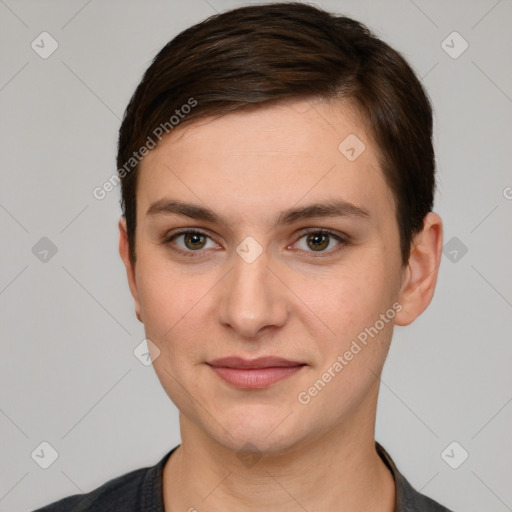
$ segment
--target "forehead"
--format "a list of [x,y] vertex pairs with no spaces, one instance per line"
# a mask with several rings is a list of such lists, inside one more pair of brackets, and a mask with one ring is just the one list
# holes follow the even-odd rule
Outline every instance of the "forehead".
[[[278,154],[299,153],[313,157],[324,155],[328,152],[337,154],[339,142],[352,132],[362,140],[369,137],[359,110],[350,102],[342,100],[332,101],[317,98],[315,99],[284,100],[242,109],[219,117],[195,120],[190,124],[174,129],[157,148],[152,154],[158,153],[159,148],[164,145],[169,149],[200,144],[196,151],[199,156],[202,152],[201,148],[207,145],[210,152],[236,155],[241,153]],[[323,150],[320,154],[314,154],[315,149]]]
[[137,199],[141,212],[145,212],[152,202],[168,196],[183,197],[223,208],[249,212],[274,210],[280,206],[287,207],[302,200],[310,202],[338,196],[344,200],[367,207],[376,215],[384,213],[378,209],[393,209],[393,199],[379,167],[376,148],[357,110],[347,103],[318,100],[295,100],[231,113],[218,118],[211,118],[195,121],[169,134],[141,162]]

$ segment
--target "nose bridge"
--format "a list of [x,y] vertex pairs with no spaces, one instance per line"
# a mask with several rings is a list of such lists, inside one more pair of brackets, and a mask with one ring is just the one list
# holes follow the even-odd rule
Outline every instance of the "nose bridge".
[[287,312],[286,294],[281,283],[273,274],[271,269],[272,263],[267,252],[257,248],[252,241],[247,239],[237,247],[237,253],[233,255],[233,267],[222,290],[223,294],[219,302],[219,320],[225,326],[230,325],[240,336],[249,337],[255,337],[262,328],[269,326],[281,326],[286,322]]

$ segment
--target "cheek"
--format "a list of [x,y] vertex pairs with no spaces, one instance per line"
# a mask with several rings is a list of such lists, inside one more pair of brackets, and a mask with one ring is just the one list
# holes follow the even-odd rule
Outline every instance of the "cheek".
[[315,314],[330,328],[327,336],[310,336],[311,341],[318,355],[317,363],[301,383],[300,395],[296,398],[310,418],[321,417],[326,425],[339,420],[340,416],[356,410],[359,405],[375,387],[389,348],[393,327],[393,319],[396,311],[392,308],[393,298],[383,269],[375,262],[373,267],[363,263],[360,268],[354,265],[338,279],[326,280],[323,284],[323,293],[311,297],[316,306]]
[[212,280],[200,275],[186,275],[181,272],[161,258],[148,258],[140,258],[139,271],[137,275],[137,284],[142,316],[146,328],[151,330],[154,336],[163,340],[171,333],[179,328],[180,324],[187,320],[189,316],[194,315],[197,306],[205,294],[213,285]]
[[[154,369],[168,393],[172,390],[177,391],[182,388],[175,382],[185,383],[189,380],[188,374],[193,370],[192,365],[204,359],[204,347],[209,328],[204,323],[205,309],[207,302],[205,295],[214,283],[202,276],[184,277],[180,273],[171,270],[169,265],[147,265],[139,277],[139,298],[146,337],[154,343],[158,349],[158,356],[153,362]],[[175,401],[176,397],[171,395],[171,400]],[[188,387],[195,385],[189,382]]]
[[168,264],[159,262],[155,259],[141,259],[140,272],[138,276],[139,299],[146,337],[157,347],[157,357],[153,359],[153,368],[168,396],[180,410],[189,410],[191,397],[201,395],[197,389],[198,383],[192,377],[194,370],[194,364],[201,360],[207,328],[199,316],[204,315],[204,295],[213,285],[202,276],[186,277]]
[[296,294],[303,299],[316,316],[327,328],[325,332],[329,335],[328,345],[332,345],[332,339],[336,340],[339,348],[358,335],[361,331],[375,323],[381,313],[385,312],[391,305],[393,296],[390,292],[390,282],[382,276],[389,275],[377,260],[370,263],[362,262],[345,267],[340,267],[338,271],[332,271],[327,275],[315,280],[302,280],[297,283]]

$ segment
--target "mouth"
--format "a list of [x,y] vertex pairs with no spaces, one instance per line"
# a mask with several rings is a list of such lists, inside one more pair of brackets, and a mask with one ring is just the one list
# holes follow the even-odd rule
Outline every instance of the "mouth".
[[211,361],[206,363],[216,375],[226,382],[240,389],[262,389],[270,386],[299,372],[303,367],[308,366],[304,363],[275,357],[261,357],[253,360],[249,360],[237,357],[228,357]]

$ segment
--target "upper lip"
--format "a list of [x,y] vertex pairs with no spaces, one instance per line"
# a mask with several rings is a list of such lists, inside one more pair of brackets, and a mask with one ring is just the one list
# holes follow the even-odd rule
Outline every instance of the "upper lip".
[[278,367],[290,367],[304,365],[305,363],[285,359],[277,357],[268,356],[264,357],[260,357],[255,359],[246,359],[239,357],[229,357],[217,359],[206,363],[211,366],[244,369],[252,369]]

